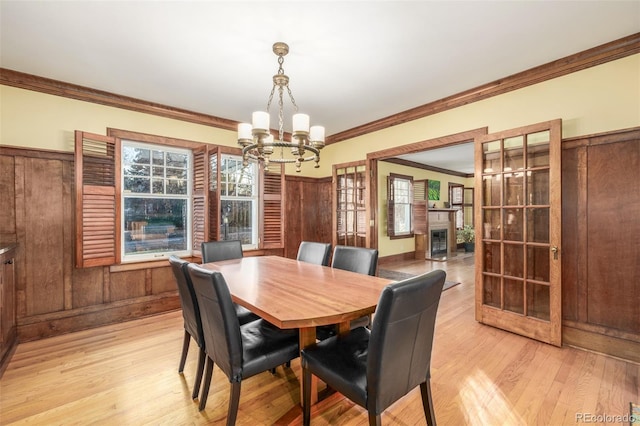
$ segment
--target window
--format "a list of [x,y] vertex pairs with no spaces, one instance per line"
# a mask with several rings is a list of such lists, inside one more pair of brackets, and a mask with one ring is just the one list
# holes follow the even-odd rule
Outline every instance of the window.
[[413,178],[410,176],[399,175],[391,173],[388,178],[388,189],[387,193],[388,211],[387,232],[390,237],[394,238],[413,237],[412,209],[413,191]]
[[79,268],[116,265],[120,263],[166,259],[171,254],[182,256],[198,255],[202,242],[237,238],[243,241],[245,249],[282,250],[284,239],[284,167],[274,164],[270,172],[265,172],[255,163],[243,169],[239,149],[109,128],[108,136],[79,131],[75,132],[75,154],[74,159],[76,223],[75,266]]
[[241,240],[244,249],[258,248],[258,175],[258,168],[256,162],[250,162],[247,167],[243,167],[242,156],[222,155],[220,165],[220,240]]
[[121,157],[122,175],[121,225],[122,233],[122,261],[128,261],[161,258],[174,254],[189,254],[191,227],[191,170],[192,158],[190,150],[145,144],[129,141],[122,141],[122,153]]

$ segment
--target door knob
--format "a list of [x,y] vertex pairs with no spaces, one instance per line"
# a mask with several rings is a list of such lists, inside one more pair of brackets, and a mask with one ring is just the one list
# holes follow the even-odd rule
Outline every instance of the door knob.
[[552,248],[551,246],[551,252],[553,253],[554,259],[555,260],[559,259],[558,258],[558,254],[559,250],[557,246],[553,246]]

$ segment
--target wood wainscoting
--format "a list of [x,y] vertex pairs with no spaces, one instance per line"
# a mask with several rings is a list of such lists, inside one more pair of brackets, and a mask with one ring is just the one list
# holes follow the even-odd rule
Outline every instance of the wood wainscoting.
[[[0,146],[0,202],[3,207],[0,211],[0,241],[17,241],[16,260],[16,307],[18,342],[24,342],[134,319],[178,309],[180,305],[174,278],[168,261],[93,267],[79,269],[74,267],[75,233],[74,200],[74,153],[59,152],[4,146]],[[295,257],[300,241],[331,241],[331,209],[321,207],[331,205],[331,178],[316,179],[286,176],[287,209],[285,213],[286,229],[285,248],[264,249],[245,252],[245,256],[274,255]]]
[[309,241],[329,243],[332,241],[331,223],[332,219],[331,202],[331,177],[323,178],[314,178],[285,175],[286,208],[285,213],[285,234],[284,241],[285,245],[284,256],[290,258],[296,258],[299,245],[301,241]]
[[562,147],[563,236],[562,257],[563,343],[608,354],[640,363],[640,192],[637,187],[640,182],[640,128],[616,132],[565,140]]
[[2,146],[0,150],[0,202],[3,207],[0,211],[0,236],[3,241],[18,241],[15,260],[16,313],[18,341],[24,342],[179,309],[180,305],[172,272],[167,261],[144,264],[134,269],[114,270],[107,266],[78,269],[74,267],[74,252],[75,230],[73,181],[74,159],[72,153],[52,152]]

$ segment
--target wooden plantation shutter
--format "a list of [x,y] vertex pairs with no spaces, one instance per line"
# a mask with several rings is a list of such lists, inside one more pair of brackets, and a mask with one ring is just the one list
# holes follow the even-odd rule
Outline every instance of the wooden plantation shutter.
[[427,219],[428,205],[427,207],[428,199],[427,180],[415,180],[413,183],[413,199],[412,206],[413,220],[414,234],[427,234]]
[[270,172],[263,172],[260,167],[262,175],[260,180],[261,184],[260,199],[261,216],[260,231],[260,248],[282,248],[284,245],[284,231],[283,227],[284,215],[284,168],[282,164],[270,164]]
[[393,178],[389,175],[387,178],[387,235],[391,237],[395,236],[395,212],[394,193],[394,189]]
[[219,236],[221,219],[219,194],[220,170],[219,166],[221,153],[217,147],[209,147],[208,152],[209,181],[208,192],[208,207],[209,211],[208,216],[208,231],[206,241],[216,241],[220,240],[220,234]]
[[192,249],[195,254],[200,254],[202,242],[207,241],[208,229],[208,211],[207,198],[209,187],[209,168],[207,150],[206,146],[193,149],[193,176],[192,199],[192,213],[193,217],[192,232]]
[[81,268],[109,265],[119,263],[120,229],[119,217],[120,205],[120,140],[116,138],[77,131],[75,131],[75,177],[76,221],[76,267]]

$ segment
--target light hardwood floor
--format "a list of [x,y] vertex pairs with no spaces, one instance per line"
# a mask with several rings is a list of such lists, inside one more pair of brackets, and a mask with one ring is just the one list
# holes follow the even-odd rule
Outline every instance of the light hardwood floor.
[[[640,402],[640,365],[568,347],[557,348],[477,323],[474,318],[473,258],[444,262],[408,261],[382,267],[412,273],[439,268],[447,271],[447,279],[461,284],[443,292],[438,314],[432,366],[432,386],[436,417],[440,425],[566,425],[583,423],[587,415],[628,416],[630,402]],[[175,312],[153,317],[19,345],[0,383],[0,424],[68,424],[144,425],[224,424],[228,400],[229,385],[222,372],[216,369],[206,410],[201,413],[190,397],[196,366],[196,347],[192,345],[183,376],[177,373],[183,333],[181,313]],[[290,369],[278,368],[275,377],[266,372],[243,382],[237,425],[300,424],[299,395],[300,363],[296,359]],[[334,393],[319,403],[312,412],[312,425],[367,425],[366,411]],[[426,425],[417,388],[382,414],[383,425]]]

